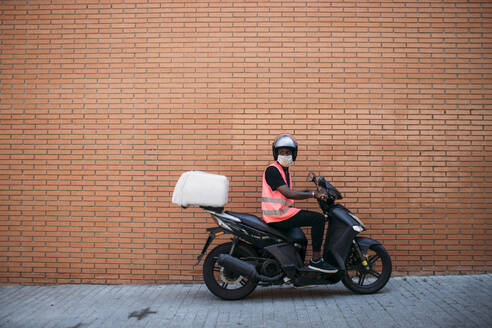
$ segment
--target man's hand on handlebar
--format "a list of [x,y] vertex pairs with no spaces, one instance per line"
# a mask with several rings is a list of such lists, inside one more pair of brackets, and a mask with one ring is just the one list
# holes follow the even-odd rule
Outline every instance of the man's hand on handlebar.
[[324,191],[315,191],[314,193],[314,197],[318,200],[326,201],[328,198],[328,194]]

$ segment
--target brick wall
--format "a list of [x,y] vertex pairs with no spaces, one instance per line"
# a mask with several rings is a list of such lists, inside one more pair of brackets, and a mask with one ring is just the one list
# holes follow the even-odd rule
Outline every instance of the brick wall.
[[[191,1],[117,0],[1,1],[0,36],[0,283],[148,283],[201,281],[201,267],[192,267],[206,238],[205,229],[214,222],[200,209],[183,210],[170,203],[174,185],[182,171],[197,169],[227,175],[231,183],[228,209],[258,214],[262,171],[271,160],[271,141],[281,132],[294,133],[300,144],[299,158],[293,170],[297,189],[309,188],[306,175],[311,170],[326,176],[346,195],[343,203],[359,215],[371,230],[366,234],[383,242],[392,255],[396,274],[469,273],[491,271],[491,145],[492,3],[485,1]],[[313,200],[298,202],[301,207],[315,209]]]

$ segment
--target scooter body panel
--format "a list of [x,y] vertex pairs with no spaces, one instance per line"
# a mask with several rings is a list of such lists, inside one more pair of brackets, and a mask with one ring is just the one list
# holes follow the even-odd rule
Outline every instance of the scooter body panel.
[[353,240],[358,233],[353,227],[355,226],[359,226],[359,223],[350,215],[350,211],[341,205],[336,205],[328,210],[329,222],[329,226],[326,235],[324,251],[323,257],[327,262],[337,266],[339,269],[344,270],[345,266],[345,260],[350,252]]
[[344,271],[339,271],[333,274],[323,273],[304,268],[304,269],[299,270],[297,276],[293,280],[294,286],[318,285],[336,284],[342,279],[344,275]]
[[292,244],[284,243],[265,247],[265,250],[269,252],[280,264],[282,268],[289,278],[294,278],[298,270],[302,269],[304,266],[303,259],[302,261],[301,256],[296,249]]

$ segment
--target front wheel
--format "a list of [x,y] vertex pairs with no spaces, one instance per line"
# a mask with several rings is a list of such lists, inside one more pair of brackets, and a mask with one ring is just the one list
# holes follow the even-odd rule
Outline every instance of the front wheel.
[[356,293],[363,294],[371,294],[377,292],[385,286],[391,276],[392,266],[391,259],[387,251],[382,245],[374,244],[369,247],[367,257],[361,260],[354,246],[346,261],[346,270],[345,275],[342,279],[343,284],[349,289]]
[[255,281],[252,280],[230,271],[219,265],[217,261],[220,254],[228,254],[242,260],[256,257],[256,254],[249,247],[239,244],[235,247],[233,254],[229,254],[233,243],[226,243],[217,246],[209,253],[205,260],[203,267],[203,275],[204,281],[208,289],[215,295],[226,300],[238,300],[244,298],[254,291],[257,285]]

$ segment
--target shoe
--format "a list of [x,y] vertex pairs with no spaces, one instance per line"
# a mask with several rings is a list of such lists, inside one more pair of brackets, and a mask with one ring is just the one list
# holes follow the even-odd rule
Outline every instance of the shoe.
[[309,269],[325,273],[334,273],[338,272],[338,269],[332,265],[329,264],[325,262],[323,258],[321,258],[317,260],[311,259],[308,266]]

